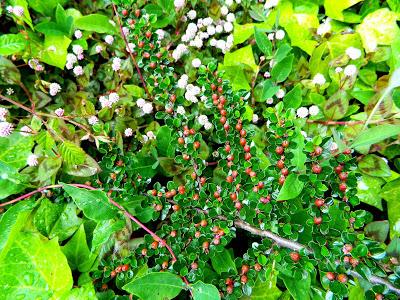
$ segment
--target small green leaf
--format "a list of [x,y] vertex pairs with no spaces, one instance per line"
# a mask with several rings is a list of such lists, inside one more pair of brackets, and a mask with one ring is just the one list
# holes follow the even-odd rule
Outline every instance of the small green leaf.
[[352,6],[361,1],[362,0],[341,0],[340,2],[333,0],[325,0],[324,3],[325,11],[326,15],[332,18],[337,20],[344,21],[343,10],[344,10]]
[[69,164],[74,165],[83,164],[85,160],[86,156],[86,154],[81,147],[69,141],[64,141],[59,147],[60,153],[64,160]]
[[287,200],[295,198],[299,195],[303,189],[304,185],[304,183],[299,180],[297,175],[292,173],[287,177],[278,195],[277,200]]
[[298,84],[286,94],[283,100],[286,109],[291,108],[296,109],[300,107],[302,102],[302,93],[301,84]]
[[257,45],[262,52],[267,56],[270,56],[272,53],[272,44],[271,42],[266,35],[264,31],[256,27],[254,27],[254,32],[255,38]]
[[305,271],[303,271],[303,277],[300,281],[295,278],[282,274],[278,275],[283,279],[283,281],[286,287],[289,291],[294,300],[309,300],[310,298],[309,292],[311,284],[311,278],[309,274]]
[[125,227],[125,222],[122,220],[117,221],[111,220],[107,220],[105,221],[101,221],[99,222],[94,230],[93,235],[91,247],[91,252],[95,251],[95,250],[106,242],[107,242],[111,235],[116,232],[120,230]]
[[390,235],[392,239],[396,235],[400,234],[400,200],[399,202],[400,194],[400,178],[393,181],[388,182],[382,189],[381,195],[383,199],[387,200],[388,210],[388,215],[390,227]]
[[50,65],[55,66],[63,70],[66,63],[67,50],[71,42],[70,39],[63,35],[55,35],[45,35],[44,50],[43,48],[41,59],[44,62]]
[[194,300],[217,300],[221,299],[220,296],[218,289],[213,285],[209,284],[206,284],[201,281],[199,281],[192,285],[193,297]]
[[273,68],[271,72],[271,78],[277,82],[281,82],[285,80],[288,77],[292,70],[292,66],[294,58],[294,55],[289,55],[276,64]]
[[107,16],[99,14],[89,14],[91,15],[83,16],[76,20],[74,24],[76,28],[83,30],[91,31],[99,33],[115,33],[116,30],[114,26],[109,22],[111,20]]
[[64,189],[67,193],[74,201],[77,206],[81,209],[86,217],[95,221],[102,221],[111,219],[115,217],[118,212],[116,208],[110,203],[108,198],[106,194],[102,191],[98,190],[87,190],[82,188],[78,188],[70,185],[62,184]]
[[135,295],[142,299],[163,300],[172,299],[179,295],[179,294],[185,285],[180,277],[171,273],[167,272],[162,272],[158,273],[151,273],[138,278],[123,286],[123,289],[130,293]]
[[280,87],[273,84],[272,80],[265,80],[263,83],[262,95],[260,100],[264,102],[265,101],[269,98],[270,98],[276,94],[280,88]]
[[23,34],[4,34],[0,36],[0,55],[5,55],[5,56],[9,55],[16,54],[25,49],[26,45],[27,44],[25,38],[21,35]]

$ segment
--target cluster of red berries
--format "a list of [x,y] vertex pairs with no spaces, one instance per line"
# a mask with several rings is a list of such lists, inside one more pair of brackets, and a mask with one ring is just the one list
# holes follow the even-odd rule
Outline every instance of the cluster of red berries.
[[[338,174],[338,178],[339,178],[341,182],[339,185],[339,190],[345,193],[347,189],[346,180],[347,182],[348,173],[343,171],[344,166],[341,164],[336,167],[335,168],[335,173]],[[348,198],[344,198],[345,201]]]
[[131,267],[127,264],[123,264],[125,265],[120,265],[115,268],[110,274],[111,278],[113,278],[119,273],[128,271],[130,268]]
[[275,152],[276,154],[281,155],[280,159],[277,161],[276,165],[281,171],[281,175],[278,181],[280,185],[283,185],[286,179],[286,178],[289,174],[289,170],[286,168],[285,167],[285,154],[284,156],[285,148],[286,150],[289,146],[289,141],[285,140],[283,141],[282,141],[281,145],[276,147]]
[[331,272],[327,272],[325,276],[326,276],[327,279],[331,281],[336,280],[342,283],[346,283],[348,280],[348,279],[347,275],[343,274],[340,274],[336,275],[335,273]]

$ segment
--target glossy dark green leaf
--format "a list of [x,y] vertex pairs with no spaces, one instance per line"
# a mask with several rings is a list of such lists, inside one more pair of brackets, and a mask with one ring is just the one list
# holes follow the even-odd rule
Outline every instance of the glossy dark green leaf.
[[257,45],[262,52],[267,56],[270,56],[272,53],[272,44],[270,40],[268,38],[265,32],[260,29],[256,27],[254,27],[254,35]]

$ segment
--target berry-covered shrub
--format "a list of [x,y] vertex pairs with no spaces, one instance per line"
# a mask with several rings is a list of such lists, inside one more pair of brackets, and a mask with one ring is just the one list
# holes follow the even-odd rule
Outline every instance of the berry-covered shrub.
[[41,2],[21,0],[8,2],[2,11],[4,33],[0,38],[0,197],[2,237],[0,241],[0,298],[5,299],[291,299],[396,299],[400,296],[399,241],[399,127],[399,31],[397,23],[398,8],[394,2],[356,1],[346,4],[333,1],[195,1],[57,1]]

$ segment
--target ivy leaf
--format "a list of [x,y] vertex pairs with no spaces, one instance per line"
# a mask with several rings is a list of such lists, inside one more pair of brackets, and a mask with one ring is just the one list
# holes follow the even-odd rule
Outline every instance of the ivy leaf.
[[389,177],[391,176],[391,172],[390,168],[384,160],[384,159],[376,155],[372,154],[369,154],[365,156],[359,161],[359,169],[364,173],[371,176],[382,177]]
[[25,49],[27,42],[24,37],[20,34],[4,34],[0,36],[0,55],[9,55],[16,54]]
[[85,229],[83,223],[69,241],[61,248],[63,253],[64,253],[68,260],[68,262],[72,270],[78,270],[83,273],[84,272],[88,272],[93,264],[97,256],[92,254],[87,244],[86,237]]
[[224,272],[228,272],[232,271],[236,274],[238,273],[237,272],[235,264],[230,253],[227,249],[223,249],[222,251],[215,251],[212,257],[211,258],[211,262],[214,269],[218,274],[220,274]]
[[388,215],[390,227],[390,237],[393,238],[396,234],[400,234],[400,200],[399,202],[400,194],[400,178],[393,181],[388,182],[382,189],[381,195],[383,199],[387,200],[388,210]]
[[60,153],[63,158],[68,164],[75,165],[83,164],[85,160],[86,156],[86,154],[83,149],[74,143],[73,143],[69,141],[64,141],[59,147],[59,149]]
[[353,148],[369,147],[374,144],[396,135],[400,134],[400,126],[389,124],[379,125],[368,129],[362,132],[353,142],[351,146]]
[[160,272],[158,273],[151,273],[138,278],[134,280],[122,287],[126,291],[137,296],[142,299],[164,300],[168,299],[172,299],[179,295],[181,291],[185,286],[181,278],[178,276],[168,272]]
[[242,64],[249,66],[253,72],[255,74],[258,70],[258,66],[255,62],[251,44],[233,52],[229,52],[225,54],[224,59],[224,66],[236,66]]
[[304,185],[304,183],[299,180],[297,175],[292,173],[293,174],[289,174],[284,183],[278,195],[277,200],[287,200],[295,198],[299,195],[303,189]]
[[265,32],[260,29],[256,27],[254,27],[254,34],[257,45],[262,52],[267,56],[270,56],[272,53],[272,44],[271,42],[266,35]]
[[67,259],[61,251],[57,239],[48,240],[37,233],[27,232],[20,232],[16,237],[12,244],[0,261],[0,273],[4,275],[0,277],[0,299],[17,299],[22,295],[29,295],[29,299],[48,299],[52,298],[56,299],[72,288],[73,281],[71,271],[68,265]]
[[337,120],[342,118],[345,116],[349,106],[349,102],[348,97],[346,91],[342,90],[339,90],[339,91],[332,95],[326,102],[324,108],[324,113],[326,117],[330,120]]
[[82,188],[78,188],[67,184],[62,184],[63,188],[67,193],[74,201],[80,210],[81,209],[86,217],[95,221],[102,221],[111,219],[117,216],[118,211],[109,201],[107,195],[103,191],[97,190],[87,190]]
[[288,77],[292,70],[292,66],[294,58],[293,54],[286,57],[276,64],[273,68],[271,72],[271,78],[277,82],[281,82],[285,80]]
[[107,16],[99,14],[89,14],[91,15],[84,16],[79,18],[75,20],[74,26],[78,29],[96,32],[99,33],[111,33],[109,34],[115,33],[116,29],[115,28],[109,21],[110,20]]
[[[57,219],[52,223],[51,223],[48,235],[49,239],[57,238],[60,242],[65,240],[71,236],[79,227],[83,220],[77,216],[77,209],[76,205],[72,202],[66,204],[62,205],[62,209],[60,213],[57,213]],[[48,208],[51,210],[57,209],[58,204],[51,203],[52,208]],[[45,210],[44,213],[51,215],[53,212]],[[45,221],[51,220],[51,216],[47,215]],[[40,227],[37,228],[40,230]],[[37,217],[40,218],[40,216]]]
[[194,300],[217,300],[221,299],[220,296],[218,289],[213,285],[211,284],[206,284],[201,281],[199,281],[192,285],[193,297]]
[[19,171],[12,166],[0,161],[0,199],[3,199],[9,196],[20,192],[27,188],[29,181],[30,177],[26,174],[21,174],[17,172]]

